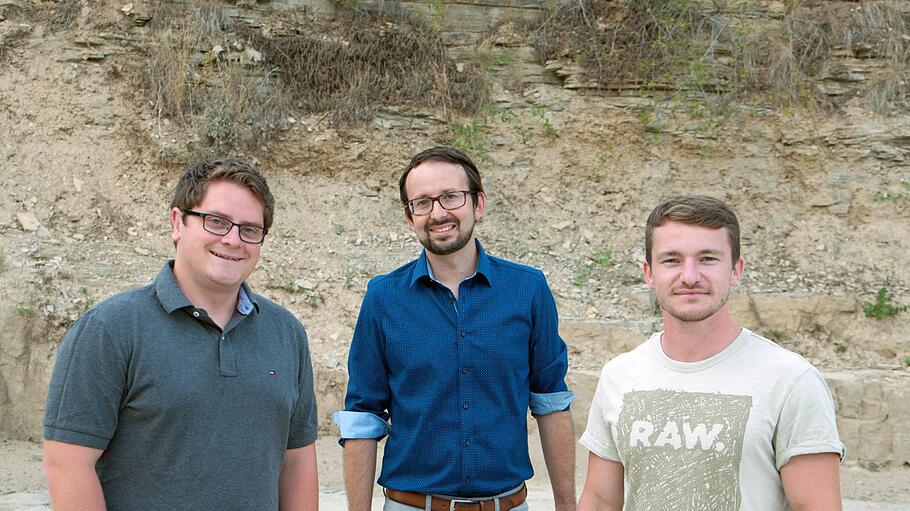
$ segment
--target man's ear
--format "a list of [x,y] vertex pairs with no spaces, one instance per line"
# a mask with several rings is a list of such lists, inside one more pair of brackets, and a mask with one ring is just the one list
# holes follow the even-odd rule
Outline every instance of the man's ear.
[[486,197],[484,192],[476,192],[474,203],[474,215],[475,221],[480,219],[483,215],[485,211],[486,201]]
[[181,229],[186,226],[183,222],[183,213],[179,208],[175,207],[171,211],[172,233],[172,239],[176,245],[179,240],[181,232]]
[[407,206],[406,205],[403,209],[403,213],[407,224],[413,229],[414,229],[414,225],[413,216]]
[[741,256],[733,267],[731,278],[731,284],[735,286],[740,280],[743,274],[744,270],[744,260]]
[[645,281],[649,288],[653,289],[655,287],[650,265],[647,260],[643,262],[643,273]]

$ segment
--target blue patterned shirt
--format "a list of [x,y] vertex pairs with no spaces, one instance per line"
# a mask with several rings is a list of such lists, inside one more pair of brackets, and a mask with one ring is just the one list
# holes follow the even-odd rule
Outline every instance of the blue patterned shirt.
[[450,290],[432,278],[425,252],[419,258],[386,275],[373,278],[367,288],[349,352],[349,380],[344,411],[333,414],[343,439],[388,437],[378,484],[396,490],[469,497],[495,495],[516,487],[533,475],[527,447],[527,409],[537,416],[567,409],[574,397],[565,384],[568,348],[559,336],[556,306],[542,271],[485,255],[479,243],[477,273],[460,283],[457,301]]

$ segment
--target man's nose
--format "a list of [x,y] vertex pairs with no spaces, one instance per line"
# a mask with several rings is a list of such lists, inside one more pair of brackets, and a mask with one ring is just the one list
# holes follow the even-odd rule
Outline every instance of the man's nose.
[[222,243],[226,245],[237,245],[243,242],[240,238],[240,226],[235,224],[231,226],[227,233],[222,236]]
[[438,199],[433,200],[431,207],[430,216],[433,218],[444,218],[448,216],[449,212],[443,207]]
[[682,269],[681,280],[684,284],[691,285],[697,284],[700,280],[700,274],[698,270],[697,262],[693,260],[688,260],[683,262]]

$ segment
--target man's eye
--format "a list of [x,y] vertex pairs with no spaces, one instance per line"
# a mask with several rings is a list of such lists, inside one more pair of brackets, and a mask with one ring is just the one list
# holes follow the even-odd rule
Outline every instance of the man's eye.
[[241,230],[242,234],[252,236],[258,235],[259,231],[259,228],[254,226],[241,226]]
[[228,223],[225,219],[218,217],[213,216],[209,216],[207,219],[210,225],[220,227],[228,224]]
[[429,199],[421,199],[414,201],[413,204],[415,208],[420,209],[426,207],[432,203],[433,202]]

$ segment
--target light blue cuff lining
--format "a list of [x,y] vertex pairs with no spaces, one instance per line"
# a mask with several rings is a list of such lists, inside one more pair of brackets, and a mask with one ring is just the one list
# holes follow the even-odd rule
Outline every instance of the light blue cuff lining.
[[378,440],[383,438],[389,434],[391,430],[391,425],[374,414],[369,412],[337,411],[332,414],[333,420],[340,430],[342,439],[374,439]]
[[533,415],[544,415],[568,409],[575,398],[575,393],[571,391],[563,391],[559,392],[541,394],[530,392],[529,403],[529,407]]

